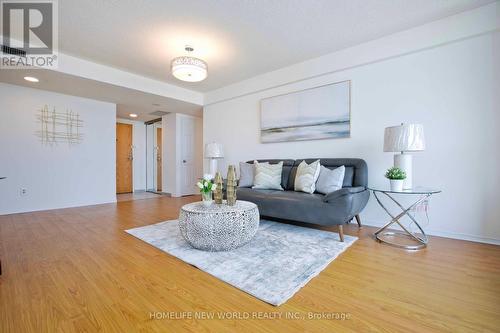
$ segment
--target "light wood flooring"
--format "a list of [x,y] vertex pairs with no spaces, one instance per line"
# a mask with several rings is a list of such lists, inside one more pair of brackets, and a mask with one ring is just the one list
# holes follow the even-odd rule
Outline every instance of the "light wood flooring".
[[149,192],[145,191],[136,191],[136,192],[117,194],[116,197],[117,201],[120,202],[125,201],[140,200],[153,198],[157,198],[158,196],[165,195],[165,194]]
[[[0,257],[4,271],[0,279],[0,332],[227,332],[500,332],[500,246],[490,245],[432,237],[429,248],[418,252],[407,252],[375,242],[372,237],[374,229],[369,227],[358,229],[355,223],[345,227],[345,233],[361,238],[281,307],[273,307],[125,233],[125,229],[177,218],[180,205],[199,198],[189,197],[180,199],[160,196],[154,198],[94,206],[0,216]],[[231,320],[218,320],[217,316],[232,316]],[[335,314],[348,316],[342,320],[335,319]]]

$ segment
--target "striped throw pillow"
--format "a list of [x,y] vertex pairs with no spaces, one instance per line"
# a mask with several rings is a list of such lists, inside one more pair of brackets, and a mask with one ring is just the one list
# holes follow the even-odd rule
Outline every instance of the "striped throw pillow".
[[294,185],[294,190],[297,191],[309,193],[311,194],[315,192],[316,188],[316,182],[319,176],[320,172],[320,159],[308,165],[304,160],[300,163],[297,169]]
[[284,190],[281,186],[281,182],[283,163],[282,161],[277,164],[261,163],[254,161],[255,168],[255,172],[254,183],[252,188],[257,189],[267,189]]

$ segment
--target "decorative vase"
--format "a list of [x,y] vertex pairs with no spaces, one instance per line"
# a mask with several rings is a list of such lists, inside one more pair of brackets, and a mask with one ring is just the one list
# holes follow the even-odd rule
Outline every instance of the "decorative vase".
[[236,169],[234,165],[229,165],[228,170],[227,177],[226,194],[227,204],[231,206],[235,204],[236,202]]
[[216,204],[222,204],[223,202],[223,183],[222,174],[221,176],[220,172],[216,172],[215,177],[216,190],[214,192],[214,199]]
[[212,205],[213,201],[212,196],[212,192],[210,191],[208,192],[203,192],[201,193],[202,197],[202,201],[203,205],[208,207],[208,206]]
[[390,185],[391,191],[397,192],[401,192],[403,191],[403,187],[404,181],[403,179],[390,179]]

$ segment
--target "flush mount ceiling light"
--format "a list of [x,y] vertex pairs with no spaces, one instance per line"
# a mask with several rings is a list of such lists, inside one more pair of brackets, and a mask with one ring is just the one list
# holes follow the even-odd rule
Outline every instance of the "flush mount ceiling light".
[[128,115],[133,118],[137,118],[139,116],[136,114],[132,113]]
[[[172,75],[178,79],[183,81],[192,82],[198,82],[204,80],[207,76],[207,64],[202,60],[194,57],[188,56],[181,56],[173,59],[171,63],[171,67]],[[191,46],[186,46],[185,49],[188,53],[194,50]]]
[[27,81],[31,82],[35,82],[35,83],[39,82],[39,79],[38,79],[34,77],[29,76],[25,76],[24,79]]

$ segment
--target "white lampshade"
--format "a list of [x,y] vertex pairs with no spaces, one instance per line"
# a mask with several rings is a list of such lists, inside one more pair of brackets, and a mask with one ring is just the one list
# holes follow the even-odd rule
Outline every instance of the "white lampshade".
[[173,76],[180,80],[190,82],[198,82],[204,80],[207,76],[207,64],[202,60],[197,58],[186,56],[178,57],[172,60],[171,65],[171,69]]
[[425,148],[425,142],[423,126],[420,124],[402,124],[397,126],[388,127],[385,129],[384,140],[384,152],[400,152],[423,151]]
[[218,143],[213,142],[205,145],[205,155],[204,153],[205,158],[216,159],[222,158],[224,157],[222,145]]

